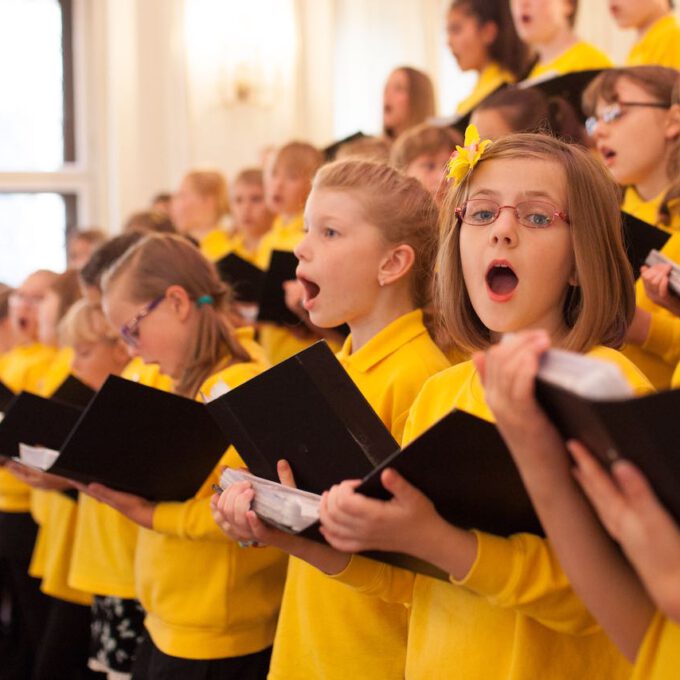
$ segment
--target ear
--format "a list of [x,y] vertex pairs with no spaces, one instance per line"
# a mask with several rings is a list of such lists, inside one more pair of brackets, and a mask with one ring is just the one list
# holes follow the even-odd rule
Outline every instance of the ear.
[[677,139],[680,135],[680,104],[675,104],[671,106],[667,115],[664,134],[667,139]]
[[482,43],[487,47],[493,44],[497,38],[499,31],[499,27],[494,21],[488,21],[480,26],[480,32],[479,32]]
[[181,286],[177,285],[171,285],[166,291],[166,297],[168,301],[170,310],[175,314],[180,321],[185,321],[191,312],[195,307],[195,303],[190,297],[186,290]]
[[381,262],[378,271],[378,281],[381,286],[388,285],[406,276],[413,266],[415,259],[415,254],[413,248],[409,245],[405,244],[401,244],[389,250],[389,252]]

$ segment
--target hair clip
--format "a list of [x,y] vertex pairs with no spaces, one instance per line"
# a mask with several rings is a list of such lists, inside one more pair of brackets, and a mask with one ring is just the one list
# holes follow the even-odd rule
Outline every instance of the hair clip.
[[198,297],[196,301],[196,304],[199,308],[205,305],[210,305],[214,303],[214,299],[213,296],[209,295],[203,295],[199,297]]
[[480,142],[480,137],[477,129],[475,125],[470,124],[466,129],[464,143],[464,147],[457,146],[448,162],[448,170],[447,179],[453,179],[455,184],[460,184],[472,170],[480,159],[488,146],[492,144],[491,140],[486,139]]

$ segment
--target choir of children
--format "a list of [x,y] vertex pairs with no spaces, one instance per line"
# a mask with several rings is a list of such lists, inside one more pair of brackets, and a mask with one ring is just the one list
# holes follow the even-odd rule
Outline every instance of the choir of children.
[[[244,467],[238,451],[230,446],[190,500],[158,502],[96,483],[85,485],[5,460],[0,470],[0,679],[142,679],[201,678],[296,680],[458,678],[503,680],[588,678],[672,680],[680,667],[680,529],[639,470],[624,460],[605,471],[582,444],[564,441],[536,401],[534,385],[542,354],[552,345],[614,363],[639,395],[680,382],[680,305],[669,290],[670,266],[646,267],[634,281],[621,227],[621,209],[670,235],[662,252],[680,265],[680,28],[669,0],[614,0],[609,9],[620,28],[635,28],[639,37],[622,69],[574,34],[577,0],[452,0],[447,12],[448,44],[461,69],[477,71],[479,81],[457,111],[473,116],[464,141],[457,130],[433,126],[434,92],[428,75],[406,66],[393,70],[384,88],[383,136],[348,143],[331,163],[311,144],[294,140],[274,150],[266,167],[244,169],[230,183],[216,170],[191,170],[163,206],[131,215],[122,234],[104,242],[96,229],[71,234],[68,272],[36,271],[14,290],[0,284],[0,381],[13,392],[28,391],[50,398],[71,373],[96,392],[111,374],[192,400],[207,401],[243,383],[346,325],[351,333],[334,347],[337,359],[397,442],[406,446],[454,408],[495,424],[504,439],[546,534],[517,533],[505,536],[447,522],[424,493],[388,467],[380,477],[389,501],[357,494],[358,480],[338,480],[320,499],[321,543],[268,525],[252,511],[256,490],[246,481],[213,493],[223,467]],[[266,271],[276,250],[295,253],[298,279],[284,283],[286,303],[300,321],[290,327],[255,322],[237,305],[214,265],[230,253]],[[603,68],[584,93],[582,112],[521,80]],[[444,581],[360,555],[364,551],[400,552],[428,562],[449,577]],[[282,459],[277,467],[282,484],[295,486],[294,470]]]

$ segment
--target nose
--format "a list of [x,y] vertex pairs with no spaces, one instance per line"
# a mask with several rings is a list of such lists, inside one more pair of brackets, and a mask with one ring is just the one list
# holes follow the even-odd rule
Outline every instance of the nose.
[[294,255],[301,261],[309,261],[311,253],[310,242],[309,244],[310,238],[309,232],[307,232],[301,241],[297,245],[294,249]]
[[489,232],[489,240],[492,245],[502,245],[506,247],[516,247],[518,239],[518,230],[520,226],[515,213],[515,209],[510,206],[503,206],[500,210],[499,216],[491,225]]

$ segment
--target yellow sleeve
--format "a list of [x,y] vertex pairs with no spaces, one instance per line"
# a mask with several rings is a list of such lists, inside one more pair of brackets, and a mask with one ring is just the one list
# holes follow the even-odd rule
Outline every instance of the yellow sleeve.
[[676,365],[680,360],[680,319],[665,310],[651,311],[651,321],[648,335],[642,346],[643,349],[659,357],[670,365]]
[[350,562],[344,570],[331,578],[346,585],[363,594],[378,597],[386,602],[402,604],[409,606],[413,598],[413,589],[416,576],[415,573],[357,555],[352,555]]
[[462,585],[482,596],[495,606],[514,610],[537,621],[546,627],[561,633],[576,635],[585,635],[600,631],[599,627],[582,602],[575,594],[548,541],[531,534],[518,534],[504,538],[482,532],[475,531],[478,542],[478,551],[476,560],[467,576],[461,580],[450,579],[456,585]]
[[168,502],[160,503],[156,506],[153,516],[153,530],[165,534],[191,540],[220,541],[229,540],[217,525],[212,516],[210,508],[210,497],[203,498],[193,498],[185,502]]
[[680,625],[671,621],[661,614],[657,613],[647,631],[637,656],[631,680],[673,680],[678,677],[678,669],[680,669]]

